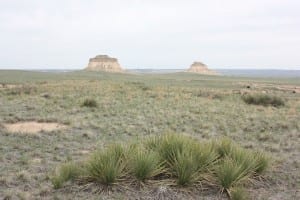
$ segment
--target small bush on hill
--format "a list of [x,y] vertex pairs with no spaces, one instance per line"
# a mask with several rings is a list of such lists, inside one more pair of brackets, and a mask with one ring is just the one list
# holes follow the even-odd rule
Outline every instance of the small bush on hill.
[[283,106],[285,105],[285,101],[281,98],[276,96],[273,96],[265,94],[247,94],[242,96],[243,101],[247,103],[248,104],[260,105],[267,106],[271,106],[278,107]]

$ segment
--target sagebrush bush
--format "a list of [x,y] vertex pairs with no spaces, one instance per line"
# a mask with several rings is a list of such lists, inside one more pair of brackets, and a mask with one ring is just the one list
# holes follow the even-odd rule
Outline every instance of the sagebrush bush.
[[98,107],[98,104],[96,100],[94,99],[87,98],[89,99],[85,99],[82,104],[83,107]]
[[267,106],[272,106],[277,107],[284,106],[285,104],[285,100],[277,96],[274,96],[266,94],[247,94],[242,96],[243,101],[247,103],[248,104],[260,105]]

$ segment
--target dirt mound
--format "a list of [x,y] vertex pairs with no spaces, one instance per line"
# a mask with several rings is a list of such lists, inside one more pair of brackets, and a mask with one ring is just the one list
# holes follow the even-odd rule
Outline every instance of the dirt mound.
[[11,123],[4,124],[4,128],[9,132],[16,133],[29,133],[34,134],[38,133],[42,131],[49,132],[57,130],[59,130],[67,128],[67,126],[57,123],[51,123],[30,121],[31,122],[19,122],[11,124]]

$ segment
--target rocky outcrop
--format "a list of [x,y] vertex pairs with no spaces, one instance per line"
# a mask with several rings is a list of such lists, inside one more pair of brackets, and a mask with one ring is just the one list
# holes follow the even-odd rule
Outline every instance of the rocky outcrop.
[[85,70],[96,71],[116,72],[123,72],[123,70],[118,62],[118,61],[116,58],[112,58],[107,55],[97,55],[96,57],[92,58],[90,58],[88,65],[85,69]]
[[204,64],[200,62],[194,62],[187,71],[188,72],[203,74],[208,75],[219,75],[218,73],[212,70],[208,69],[208,67]]

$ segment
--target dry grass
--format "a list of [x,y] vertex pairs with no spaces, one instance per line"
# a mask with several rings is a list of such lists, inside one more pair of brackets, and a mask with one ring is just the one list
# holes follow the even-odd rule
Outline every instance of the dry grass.
[[[249,193],[250,199],[299,199],[298,185],[300,165],[299,161],[300,127],[300,98],[299,93],[293,93],[287,90],[276,89],[286,84],[292,87],[299,87],[299,80],[277,79],[254,79],[223,77],[209,77],[187,74],[153,75],[118,75],[78,72],[57,74],[28,72],[6,72],[0,71],[0,80],[2,84],[15,86],[11,87],[1,87],[0,95],[0,198],[8,197],[14,199],[23,198],[32,199],[36,198],[43,199],[96,199],[100,196],[94,191],[97,186],[81,187],[69,182],[59,190],[54,190],[51,181],[48,177],[56,167],[72,159],[76,163],[87,156],[87,152],[92,152],[116,140],[126,143],[150,135],[158,135],[167,130],[188,134],[203,141],[225,136],[236,142],[246,149],[265,152],[276,160],[262,173],[268,184],[259,186],[247,185],[247,190],[254,191]],[[200,197],[204,199],[215,199],[219,197],[216,191],[207,187],[203,187],[203,191],[195,190],[189,191],[194,183],[182,190],[193,196],[188,195],[180,189],[166,185],[151,185],[152,179],[143,190],[122,190],[116,189],[108,194],[102,194],[104,199],[117,199],[161,197],[176,199],[196,199]],[[271,106],[254,106],[244,103],[240,95],[232,91],[245,89],[237,82],[256,84],[272,84],[272,87],[263,88],[267,94],[285,99],[285,106],[275,108]],[[66,124],[68,128],[59,130],[59,134],[44,132],[40,134],[11,134],[2,126],[7,123],[24,122],[22,121],[51,122]],[[97,101],[98,108],[86,108],[81,106],[84,98],[90,98]],[[15,87],[21,88],[23,84],[32,88],[17,92]],[[251,92],[256,93],[262,92],[262,88],[250,87]],[[258,170],[254,176],[260,179]],[[25,176],[18,178],[21,171]],[[133,175],[128,174],[133,181]],[[160,186],[166,190],[159,190]]]

